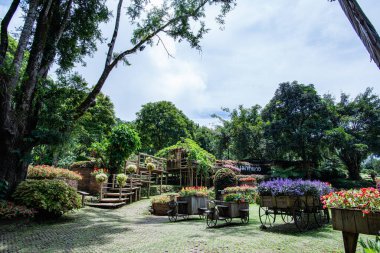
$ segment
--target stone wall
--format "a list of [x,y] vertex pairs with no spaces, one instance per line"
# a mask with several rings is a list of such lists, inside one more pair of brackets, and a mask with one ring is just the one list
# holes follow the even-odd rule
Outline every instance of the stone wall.
[[82,180],[78,180],[78,190],[87,192],[94,195],[99,194],[100,190],[100,185],[96,183],[95,177],[91,175],[91,173],[95,167],[95,163],[92,161],[85,161],[83,162],[78,162],[71,165],[70,169],[78,173],[82,176]]

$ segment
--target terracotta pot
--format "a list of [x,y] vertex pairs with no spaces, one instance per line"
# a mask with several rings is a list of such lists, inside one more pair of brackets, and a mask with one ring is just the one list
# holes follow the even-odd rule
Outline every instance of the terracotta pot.
[[154,215],[163,216],[167,215],[167,213],[170,209],[168,204],[166,203],[154,203],[152,204],[153,212]]

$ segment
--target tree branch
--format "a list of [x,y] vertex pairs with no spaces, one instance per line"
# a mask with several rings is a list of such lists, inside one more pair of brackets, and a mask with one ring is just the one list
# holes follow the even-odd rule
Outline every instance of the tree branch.
[[191,13],[175,17],[171,19],[166,23],[160,27],[156,30],[152,32],[147,36],[130,49],[126,50],[121,53],[109,64],[105,66],[103,71],[98,81],[86,98],[77,108],[75,111],[74,120],[75,120],[81,117],[95,101],[96,97],[100,92],[105,82],[113,68],[117,65],[119,61],[123,60],[126,56],[134,53],[142,46],[149,41],[159,33],[171,25],[183,19],[188,19],[188,18],[196,16],[198,13],[210,0],[205,0],[195,9]]
[[123,1],[124,0],[119,0],[118,6],[117,9],[117,13],[115,25],[113,35],[110,43],[109,44],[109,48],[105,64],[105,68],[106,67],[110,64],[112,57],[114,47],[118,33],[119,25],[120,21],[121,9]]
[[1,23],[1,32],[0,51],[0,65],[1,67],[5,59],[7,50],[8,50],[8,27],[11,20],[18,7],[20,0],[14,0],[11,5],[3,19]]
[[163,41],[160,37],[159,35],[155,35],[158,37],[158,41],[157,46],[161,41],[161,43],[163,46],[168,56],[168,57],[175,58],[171,53],[170,55],[170,53],[166,47],[165,43]]

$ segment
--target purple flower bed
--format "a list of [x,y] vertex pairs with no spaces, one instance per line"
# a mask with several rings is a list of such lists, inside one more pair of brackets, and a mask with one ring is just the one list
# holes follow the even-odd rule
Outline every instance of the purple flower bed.
[[315,180],[306,180],[298,179],[294,180],[290,179],[283,179],[279,179],[271,180],[260,183],[257,188],[259,195],[264,196],[315,196],[319,197],[325,195],[333,191],[331,184]]

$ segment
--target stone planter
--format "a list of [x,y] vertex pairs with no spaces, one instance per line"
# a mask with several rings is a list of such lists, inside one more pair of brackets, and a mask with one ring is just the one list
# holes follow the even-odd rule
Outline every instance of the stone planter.
[[167,214],[170,209],[169,205],[167,204],[169,203],[154,203],[152,204],[153,214],[156,215],[160,216],[164,216],[169,215]]
[[358,237],[359,233],[371,235],[378,235],[380,232],[380,213],[371,213],[364,216],[361,210],[353,209],[349,209],[331,208],[332,219],[333,229],[342,231],[343,238],[344,242],[345,252],[348,253],[352,253],[356,252]]
[[187,197],[178,197],[177,200],[180,201],[186,201],[187,203],[188,215],[192,215],[199,214],[199,208],[207,208],[208,197],[189,196]]

